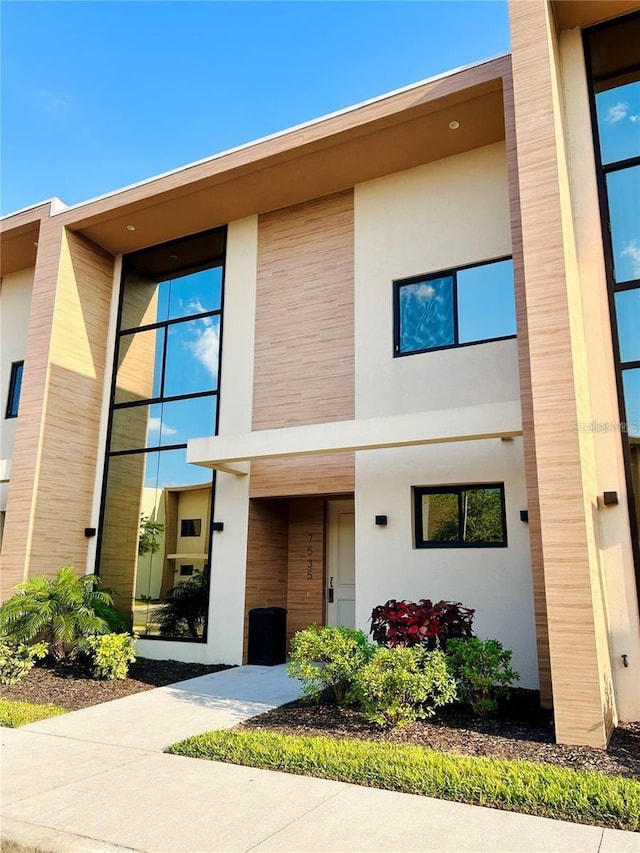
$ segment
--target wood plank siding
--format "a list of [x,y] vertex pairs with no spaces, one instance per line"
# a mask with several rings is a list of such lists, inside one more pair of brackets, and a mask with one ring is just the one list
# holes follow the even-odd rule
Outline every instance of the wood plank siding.
[[[349,191],[264,215],[259,218],[253,411],[253,430],[337,421],[354,418],[354,314],[353,259],[354,252],[353,193]],[[354,454],[271,462],[253,462],[250,491],[252,497],[317,493],[351,492],[354,488]]]
[[[524,275],[530,382],[522,388],[527,435],[527,475],[531,494],[537,481],[540,531],[532,530],[532,551],[537,585],[542,558],[543,562],[557,741],[605,746],[613,721],[611,677],[594,517],[596,486],[592,442],[576,430],[576,421],[590,418],[588,375],[564,141],[564,119],[559,80],[561,73],[555,29],[548,3],[514,3],[510,5],[513,58],[513,73],[521,223],[524,252]],[[539,524],[534,503],[534,526]]]
[[243,651],[243,662],[246,663],[248,644],[248,614],[251,609],[258,607],[287,606],[288,540],[289,518],[289,502],[284,500],[249,500],[248,538],[249,546],[247,556]]
[[105,365],[114,259],[82,235],[63,229],[58,221],[44,220],[40,233],[19,417],[17,426],[2,559],[2,596],[25,575],[53,575],[63,565],[75,565],[81,574],[86,570],[87,544],[83,529],[89,524],[94,490]]
[[514,268],[518,352],[524,452],[532,578],[541,705],[551,709],[553,702],[549,647],[544,569],[538,490],[538,477],[533,416],[526,293],[524,275],[524,264],[518,176],[518,165],[515,130],[515,118],[512,79],[505,76],[504,83],[505,124],[512,238],[512,252]]

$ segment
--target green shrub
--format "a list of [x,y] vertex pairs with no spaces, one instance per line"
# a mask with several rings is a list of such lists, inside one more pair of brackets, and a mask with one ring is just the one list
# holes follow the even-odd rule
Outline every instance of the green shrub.
[[364,713],[369,720],[384,725],[400,725],[434,715],[436,708],[453,701],[456,696],[455,680],[448,671],[445,655],[439,650],[430,651],[421,646],[406,647],[398,646],[389,648],[379,647],[371,661],[361,668],[355,677],[354,696],[361,702]]
[[91,635],[110,633],[117,625],[121,630],[122,619],[115,610],[110,592],[102,588],[100,580],[95,574],[76,577],[74,567],[63,567],[55,578],[40,577],[27,580],[16,587],[17,593],[0,607],[0,629],[15,644],[43,641],[48,643],[50,653],[56,661],[73,660],[78,654],[82,640]]
[[512,652],[504,649],[501,643],[494,639],[482,640],[474,638],[465,640],[455,639],[450,641],[447,648],[447,658],[450,669],[458,684],[458,697],[468,703],[476,714],[482,717],[488,716],[496,710],[499,698],[506,694],[508,686],[520,676],[510,666]]
[[303,681],[303,694],[308,697],[318,699],[326,689],[331,689],[338,703],[350,702],[351,698],[351,689],[358,670],[371,659],[375,649],[362,631],[356,631],[343,627],[333,627],[313,625],[308,628],[295,634],[291,641],[288,675]]
[[0,700],[0,726],[4,727],[13,728],[66,713],[65,709],[59,706],[44,704],[35,704],[26,702],[5,700]]
[[136,660],[135,644],[137,637],[125,633],[117,634],[111,633],[90,637],[86,640],[84,645],[94,664],[94,677],[111,680],[122,680],[127,677],[129,665]]
[[11,642],[7,637],[0,637],[0,684],[5,685],[17,684],[27,672],[31,670],[37,659],[41,659],[46,656],[49,647],[44,643],[30,645]]

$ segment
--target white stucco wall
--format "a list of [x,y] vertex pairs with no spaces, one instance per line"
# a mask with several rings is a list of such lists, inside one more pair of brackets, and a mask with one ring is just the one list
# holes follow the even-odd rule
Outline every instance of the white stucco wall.
[[[505,443],[499,439],[357,452],[356,459],[356,617],[358,626],[367,631],[372,608],[391,598],[416,600],[423,598],[456,600],[476,609],[474,628],[479,636],[496,638],[514,652],[514,667],[521,673],[521,686],[537,688],[538,677],[528,531],[518,514],[526,505],[522,443],[520,438]],[[356,417],[363,418],[422,411],[426,420],[433,410],[460,410],[460,418],[473,418],[473,406],[519,400],[517,342],[508,340],[393,358],[393,281],[510,255],[511,243],[505,145],[496,144],[357,186],[355,192],[355,307]],[[506,503],[508,548],[418,549],[414,548],[412,486],[421,486],[504,482]],[[374,516],[385,513],[389,518],[388,527],[375,527]]]
[[510,255],[511,244],[505,144],[499,143],[359,185],[355,189],[355,323],[356,417],[369,417],[519,399],[518,369],[515,339],[505,341],[393,358],[393,316],[392,281]]
[[[0,466],[10,472],[10,462],[12,455],[17,418],[5,419],[11,372],[11,366],[13,362],[24,360],[34,275],[34,268],[28,268],[3,276],[0,288]],[[6,507],[8,488],[7,483],[1,483],[0,488],[0,511],[4,511]]]
[[[242,664],[248,516],[248,477],[217,473],[213,520],[224,522],[224,531],[212,533],[211,588],[207,644],[139,640],[139,653],[149,658],[235,664]],[[244,433],[251,431],[252,410],[258,222],[257,215],[230,223],[228,229],[225,271],[221,366],[219,434]]]
[[[424,598],[460,601],[466,606],[476,609],[474,628],[477,636],[497,639],[514,652],[513,663],[521,677],[520,686],[534,689],[538,687],[537,661],[528,532],[526,523],[520,521],[519,512],[527,506],[523,467],[522,439],[517,438],[507,443],[498,439],[427,447],[390,449],[363,452],[356,455],[356,625],[368,632],[371,609],[391,598],[414,600]],[[504,482],[508,546],[504,548],[441,548],[419,549],[414,548],[412,487],[449,484],[491,483]],[[387,527],[375,527],[374,518],[382,513],[388,516]]]

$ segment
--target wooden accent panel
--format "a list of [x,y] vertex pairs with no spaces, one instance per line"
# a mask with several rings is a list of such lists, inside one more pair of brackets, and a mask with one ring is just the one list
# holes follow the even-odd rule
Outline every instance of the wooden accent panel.
[[42,226],[29,327],[22,402],[16,434],[12,483],[9,490],[7,552],[3,557],[4,584],[11,585],[21,573],[53,575],[61,565],[75,565],[81,573],[86,570],[87,542],[83,534],[93,498],[102,399],[114,258],[83,237],[46,221]]
[[[605,747],[614,717],[612,686],[591,498],[594,493],[592,444],[574,428],[577,421],[589,416],[588,380],[565,155],[554,29],[548,2],[510,3],[514,92],[530,377],[530,393],[539,501],[540,524],[557,740]],[[532,455],[527,460],[531,478]]]
[[255,461],[251,462],[250,489],[250,497],[273,497],[353,493],[355,489],[355,453],[325,454],[314,456]]
[[547,708],[552,708],[553,702],[549,647],[544,569],[538,488],[535,437],[533,422],[533,407],[529,350],[527,303],[524,275],[524,263],[518,177],[518,164],[512,79],[510,75],[504,77],[503,86],[504,106],[512,239],[512,252],[514,268],[518,353],[523,433],[523,440],[529,521],[528,526],[529,534],[540,690],[541,704]]
[[253,429],[265,429],[342,420],[354,418],[354,222],[353,193],[351,191],[259,217],[253,417]]
[[248,544],[246,578],[243,654],[243,660],[246,664],[248,648],[248,613],[252,608],[274,606],[287,607],[288,533],[289,525],[289,501],[277,500],[250,500],[248,522]]
[[58,273],[62,243],[62,229],[60,224],[44,221],[39,236],[39,248],[35,269],[19,414],[16,424],[16,434],[12,457],[12,466],[2,551],[0,559],[2,600],[7,599],[15,585],[23,580],[28,570],[30,541],[32,532],[31,518],[40,469],[40,438],[45,409],[49,360]]
[[324,624],[324,571],[325,549],[325,501],[320,499],[298,499],[289,501],[289,524],[287,607],[288,611],[287,624],[287,636],[288,640],[298,631],[303,629],[314,623]]
[[[349,191],[263,216],[259,219],[253,411],[253,430],[337,421],[354,418],[354,255],[353,192]],[[283,495],[354,490],[353,453],[324,458],[254,462],[252,466],[250,494],[255,495]]]

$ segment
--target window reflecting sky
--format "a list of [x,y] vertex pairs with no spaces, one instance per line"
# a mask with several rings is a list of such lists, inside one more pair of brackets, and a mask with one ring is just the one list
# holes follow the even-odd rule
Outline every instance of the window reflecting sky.
[[596,95],[596,105],[602,160],[604,165],[640,155],[640,80],[635,82],[601,92]]
[[606,175],[611,227],[611,233],[614,261],[615,281],[619,283],[640,278],[640,165],[611,173]]
[[400,352],[409,352],[454,344],[453,276],[447,276],[442,278],[402,285],[399,290],[400,332]]
[[512,335],[516,334],[515,300],[514,293],[513,261],[507,260],[462,270],[457,273],[459,338],[460,343]]

